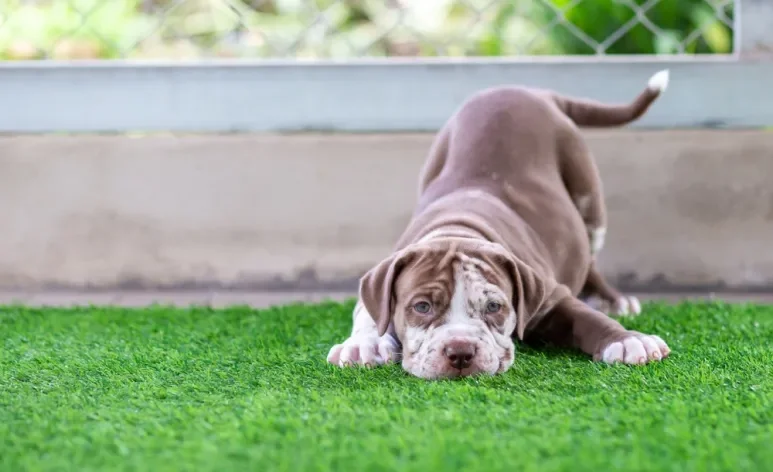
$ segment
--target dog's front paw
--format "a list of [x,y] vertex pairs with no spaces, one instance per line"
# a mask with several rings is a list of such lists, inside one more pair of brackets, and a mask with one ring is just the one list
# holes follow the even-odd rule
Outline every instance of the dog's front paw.
[[330,363],[343,367],[360,365],[363,366],[371,367],[397,361],[400,353],[400,345],[390,333],[380,337],[376,334],[357,334],[348,338],[344,343],[333,346],[329,352],[326,360]]
[[619,363],[628,364],[645,364],[652,361],[659,361],[670,355],[670,349],[660,336],[652,335],[647,335],[632,331],[630,331],[621,339],[611,342],[602,348],[600,352],[595,355],[595,360],[600,360],[609,364]]

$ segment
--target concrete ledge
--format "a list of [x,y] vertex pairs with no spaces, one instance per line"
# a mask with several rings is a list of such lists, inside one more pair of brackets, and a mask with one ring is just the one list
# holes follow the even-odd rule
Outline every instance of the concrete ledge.
[[[64,289],[175,289],[352,290],[360,274],[388,253],[409,217],[416,194],[417,174],[433,136],[424,134],[336,135],[197,135],[133,137],[123,136],[0,136],[0,288],[29,290]],[[586,133],[598,160],[605,185],[611,223],[608,244],[601,256],[603,270],[623,287],[639,290],[773,290],[773,133],[762,131],[651,131],[617,130]]]
[[[764,78],[773,76],[773,61],[751,57],[741,60],[732,55],[664,56],[639,55],[609,57],[572,56],[429,58],[362,58],[343,61],[251,60],[240,59],[186,62],[90,61],[38,61],[0,62],[0,85],[5,113],[0,114],[0,130],[17,133],[146,131],[223,132],[334,131],[339,132],[436,131],[467,96],[484,88],[513,83],[556,90],[568,95],[592,97],[603,102],[627,102],[638,94],[654,72],[668,67],[672,71],[670,90],[631,128],[754,128],[773,125],[773,91]],[[762,7],[757,26],[770,27]]]

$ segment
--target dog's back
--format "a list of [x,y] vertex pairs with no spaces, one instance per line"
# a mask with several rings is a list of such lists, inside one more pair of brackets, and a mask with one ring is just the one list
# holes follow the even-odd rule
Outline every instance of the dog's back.
[[[449,215],[456,213],[489,213],[481,216],[512,229],[504,239],[522,239],[526,233],[530,236],[526,251],[541,253],[542,263],[553,267],[557,279],[578,291],[586,276],[577,267],[589,266],[595,245],[594,230],[603,236],[606,226],[603,197],[595,165],[578,128],[582,126],[618,126],[640,118],[667,86],[668,76],[666,71],[654,75],[646,87],[632,103],[624,105],[610,105],[588,100],[565,97],[551,91],[518,87],[499,87],[479,92],[466,101],[437,135],[420,177],[420,194],[414,216],[423,221],[415,226],[427,227],[421,216],[432,205],[434,215],[443,201],[454,201],[452,205],[442,211]],[[488,204],[479,199],[491,196],[505,204],[506,210],[493,213]],[[417,236],[409,228],[399,245],[410,244]],[[525,242],[520,240],[507,245],[515,252]],[[465,198],[450,198],[465,191]]]
[[500,87],[484,90],[470,97],[446,123],[437,135],[421,174],[419,187],[420,197],[419,208],[445,193],[467,185],[490,187],[493,182],[501,182],[505,175],[517,179],[533,164],[542,167],[552,164],[561,151],[560,147],[566,144],[571,146],[579,132],[578,127],[604,127],[625,125],[641,117],[668,85],[668,71],[661,71],[651,77],[646,88],[629,104],[612,105],[590,100],[564,96],[553,91],[521,87]]

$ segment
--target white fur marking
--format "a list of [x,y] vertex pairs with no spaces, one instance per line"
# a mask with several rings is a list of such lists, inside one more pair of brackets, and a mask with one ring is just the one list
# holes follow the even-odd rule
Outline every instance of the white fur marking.
[[641,313],[641,305],[638,299],[634,296],[622,296],[614,302],[611,310],[613,314],[622,316],[637,315]]
[[633,296],[629,296],[628,298],[629,304],[629,310],[631,314],[636,315],[640,314],[642,310],[640,301],[639,301],[637,297]]
[[639,338],[631,337],[624,340],[623,344],[625,351],[625,356],[623,362],[627,364],[645,364],[647,360],[647,355],[643,343]]
[[615,342],[606,347],[603,352],[602,356],[602,360],[606,363],[612,364],[617,362],[621,362],[623,358],[624,350],[622,342]]
[[629,314],[629,310],[630,306],[627,296],[622,296],[615,301],[612,311],[617,315],[625,316]]
[[[513,313],[509,316],[504,327],[499,330],[494,329],[486,323],[484,310],[488,299],[486,295],[493,294],[498,298],[505,298],[500,288],[488,282],[477,266],[480,262],[461,254],[458,262],[454,263],[454,287],[449,306],[443,316],[442,323],[435,326],[423,327],[407,326],[403,341],[403,369],[416,376],[431,379],[484,373],[493,374],[507,370],[513,363],[514,348],[511,336],[515,323]],[[453,368],[445,354],[445,348],[451,343],[464,343],[474,347],[476,354],[471,365],[463,372]]]
[[660,349],[658,345],[654,339],[645,336],[640,339],[644,347],[647,359],[652,360],[659,360],[662,358],[662,354],[660,353]]
[[469,318],[467,311],[467,298],[468,300],[467,288],[464,275],[464,271],[460,265],[454,272],[455,281],[454,292],[451,300],[450,307],[446,320],[446,323],[450,325],[459,323],[464,324],[468,322]]
[[588,305],[588,306],[598,311],[606,313],[609,311],[609,303],[600,297],[596,295],[592,295],[583,301]]
[[379,337],[376,325],[371,316],[360,302],[354,308],[355,313],[352,332],[349,338],[345,341],[332,347],[328,354],[327,359],[329,363],[344,367],[357,365],[374,366],[396,361],[399,357],[399,345],[395,338],[389,332]]
[[591,252],[594,255],[600,252],[603,248],[605,244],[605,238],[607,230],[606,227],[602,227],[591,230],[590,238]]
[[669,82],[670,74],[668,69],[660,71],[656,73],[649,79],[648,83],[648,87],[650,90],[662,93],[667,89]]
[[610,301],[603,299],[597,295],[591,295],[583,301],[593,309],[611,315],[621,316],[636,315],[640,314],[642,310],[641,304],[637,297],[633,296],[622,296],[616,300]]
[[639,336],[630,336],[620,341],[609,344],[602,352],[602,361],[609,364],[620,363],[636,365],[645,364],[651,361],[659,361],[668,356],[671,351],[666,344],[660,337],[653,335],[641,335]]

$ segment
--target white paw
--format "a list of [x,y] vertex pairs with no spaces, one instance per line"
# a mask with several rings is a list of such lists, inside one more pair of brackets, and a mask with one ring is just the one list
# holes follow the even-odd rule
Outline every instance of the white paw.
[[591,295],[586,298],[582,298],[581,300],[590,307],[597,311],[605,313],[609,312],[610,304],[601,298],[595,295]]
[[611,364],[617,363],[642,365],[652,361],[659,361],[668,356],[670,352],[669,348],[663,340],[658,336],[654,335],[648,335],[638,334],[627,337],[623,340],[611,343],[603,349],[601,356],[601,360],[606,363]]
[[612,305],[610,312],[615,315],[624,316],[639,315],[641,312],[641,304],[637,297],[633,296],[622,296],[615,301]]
[[386,334],[380,338],[375,334],[358,334],[350,337],[344,343],[333,346],[330,350],[326,360],[330,363],[343,367],[361,365],[371,367],[399,360],[400,348],[398,343],[392,335]]
[[604,227],[589,230],[589,237],[591,249],[591,254],[595,255],[600,252],[603,248],[605,244],[605,240],[607,229]]
[[628,316],[639,315],[642,310],[641,304],[637,297],[633,296],[622,296],[612,303],[599,297],[594,295],[586,299],[585,303],[595,310],[611,315],[622,316]]

